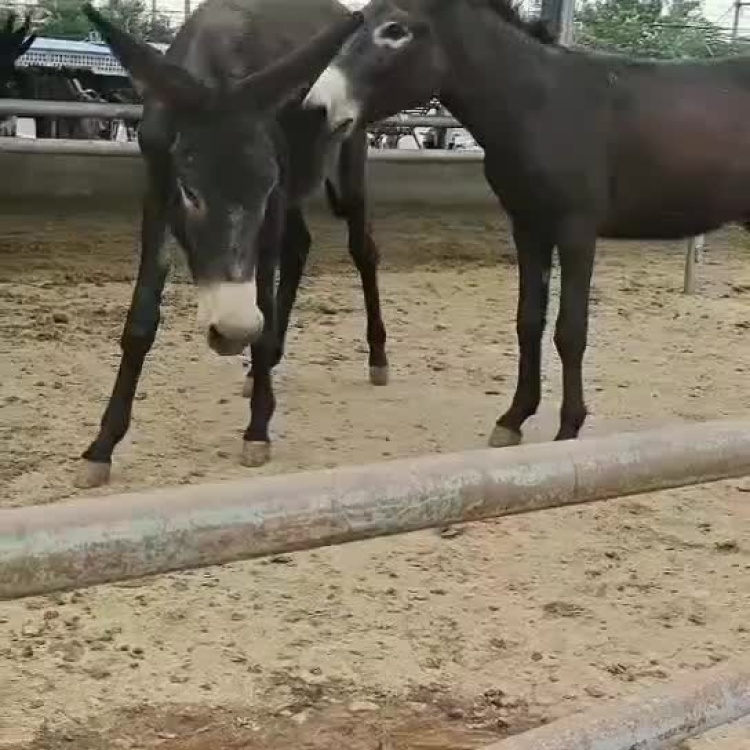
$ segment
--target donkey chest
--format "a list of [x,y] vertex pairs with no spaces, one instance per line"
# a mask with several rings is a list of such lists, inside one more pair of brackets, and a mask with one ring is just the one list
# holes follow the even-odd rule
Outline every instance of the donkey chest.
[[324,125],[318,122],[316,112],[309,116],[304,111],[286,117],[280,121],[280,130],[286,155],[286,187],[290,202],[295,203],[302,201],[319,188],[323,178],[335,169],[338,159],[340,149],[339,145],[331,141]]
[[569,158],[569,154],[559,152],[546,155],[540,150],[531,150],[525,153],[497,154],[486,150],[484,168],[486,179],[505,210],[512,216],[520,218],[550,218],[572,213],[589,212],[597,213],[603,209],[602,188],[605,182],[605,174],[600,164],[590,158],[588,152],[577,159]]

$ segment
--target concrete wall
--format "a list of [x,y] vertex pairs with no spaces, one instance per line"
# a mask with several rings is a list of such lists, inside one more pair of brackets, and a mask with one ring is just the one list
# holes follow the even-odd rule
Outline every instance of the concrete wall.
[[[78,210],[104,206],[129,208],[140,202],[144,183],[144,171],[141,156],[83,156],[0,153],[0,198],[4,204],[64,203],[73,202]],[[377,205],[411,206],[428,205],[434,208],[441,205],[454,208],[491,207],[498,205],[487,185],[479,162],[411,161],[397,162],[370,161],[368,165],[370,199]],[[313,201],[320,207],[321,193]]]

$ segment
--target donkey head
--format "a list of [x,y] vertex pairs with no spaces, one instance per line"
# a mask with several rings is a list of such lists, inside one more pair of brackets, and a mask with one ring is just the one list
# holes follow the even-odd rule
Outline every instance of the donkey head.
[[426,103],[438,92],[443,74],[442,56],[435,40],[421,0],[372,0],[363,10],[365,20],[360,29],[345,42],[336,56],[313,85],[304,101],[304,107],[325,109],[331,130],[352,129],[359,124],[372,122],[394,114],[406,108]]
[[170,161],[174,190],[170,206],[170,221],[186,255],[188,265],[199,292],[199,317],[206,326],[209,345],[219,354],[236,354],[263,334],[264,317],[258,307],[257,280],[259,237],[272,203],[283,192],[281,167],[274,138],[273,119],[279,108],[311,83],[323,70],[344,41],[363,21],[360,13],[351,14],[308,41],[304,46],[256,73],[223,88],[208,85],[152,47],[113,25],[89,5],[83,9],[131,77],[149,99],[164,108],[172,127]]
[[[452,24],[450,13],[475,13],[477,9],[483,9],[502,22],[516,27],[542,44],[555,44],[555,38],[545,22],[523,18],[517,0],[372,0],[364,9],[365,22],[344,44],[305,97],[304,106],[326,110],[330,128],[342,128],[344,123],[369,122],[427,102],[431,97],[440,95],[455,85],[466,85],[466,81],[456,81],[456,74],[448,63],[441,35]],[[473,39],[463,39],[463,44],[471,46]]]

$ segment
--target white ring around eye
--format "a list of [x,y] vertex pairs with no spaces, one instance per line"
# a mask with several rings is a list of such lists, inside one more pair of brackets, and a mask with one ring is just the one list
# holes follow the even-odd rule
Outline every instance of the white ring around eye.
[[399,24],[400,28],[404,30],[404,35],[396,39],[391,38],[385,35],[385,30],[396,23],[392,21],[388,21],[375,29],[372,34],[372,40],[375,45],[379,47],[385,47],[396,50],[409,43],[413,38],[412,32],[407,28]]

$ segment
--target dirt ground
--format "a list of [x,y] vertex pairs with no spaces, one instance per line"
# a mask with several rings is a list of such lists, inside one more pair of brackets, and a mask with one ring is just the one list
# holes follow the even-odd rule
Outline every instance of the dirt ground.
[[[729,659],[750,646],[750,482],[739,480],[462,527],[450,535],[428,532],[0,605],[0,746],[24,749],[279,750],[290,747],[324,750],[460,750],[682,676]],[[278,377],[273,462],[255,473],[282,472],[483,446],[514,385],[516,275],[506,230],[498,216],[377,216],[376,228],[383,251],[382,290],[391,361],[391,384],[379,389],[367,384],[361,294],[338,227],[322,219],[313,224],[317,243]],[[69,214],[65,219],[16,214],[0,221],[0,503],[5,506],[53,502],[80,493],[73,485],[77,457],[94,434],[119,361],[117,342],[130,294],[137,226],[132,217]],[[681,295],[683,244],[602,243],[597,266],[586,380],[593,425],[608,419],[630,426],[748,414],[750,402],[750,241],[733,229],[711,237],[697,296]],[[208,351],[194,318],[192,290],[180,272],[166,293],[163,325],[143,379],[130,435],[116,453],[110,492],[251,474],[237,460],[248,406],[239,394],[243,372],[238,358],[221,360]],[[545,407],[531,435],[552,438],[560,391],[560,371],[550,334],[546,337]],[[750,747],[750,733],[734,747]]]

